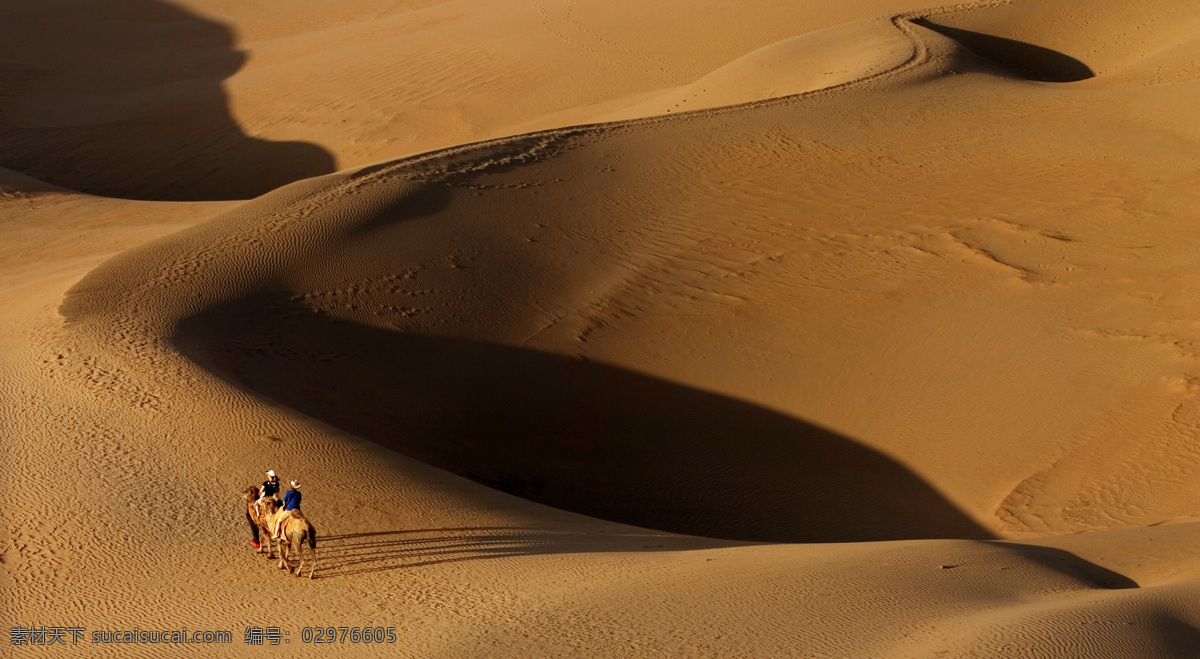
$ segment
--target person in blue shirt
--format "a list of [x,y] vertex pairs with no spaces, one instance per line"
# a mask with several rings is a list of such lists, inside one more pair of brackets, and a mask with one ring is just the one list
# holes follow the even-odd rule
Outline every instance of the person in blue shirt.
[[300,486],[298,481],[290,481],[291,488],[283,494],[284,511],[298,510],[301,502],[301,497]]
[[281,530],[287,520],[302,514],[300,510],[301,498],[300,485],[296,480],[290,481],[291,488],[284,493],[283,498],[284,509],[276,517],[272,535],[275,539],[280,539],[281,535]]

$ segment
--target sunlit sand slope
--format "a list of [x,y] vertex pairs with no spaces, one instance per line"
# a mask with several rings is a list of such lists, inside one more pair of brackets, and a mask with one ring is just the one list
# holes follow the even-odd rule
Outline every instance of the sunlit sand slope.
[[[689,84],[755,50],[809,32],[891,12],[933,6],[937,0],[872,0],[843,6],[762,0],[733,5],[715,0],[695,2],[576,1],[494,2],[478,0],[353,0],[338,3],[286,0],[256,2],[136,0],[44,0],[34,3],[9,0],[0,35],[0,165],[82,192],[142,199],[197,200],[250,198],[297,179],[445,146],[522,132],[514,127],[566,109]],[[802,60],[799,71],[778,70],[782,85],[746,89],[748,95],[802,91],[792,80],[807,79]],[[744,101],[735,88],[709,91],[723,102]],[[542,121],[535,128],[561,127],[569,120]]]
[[[803,4],[763,9],[763,21],[730,20],[715,3],[696,6],[720,56],[671,54],[697,42],[615,27],[627,8],[656,26],[669,9],[595,3],[520,4],[556,39],[613,64],[609,74],[589,72],[555,103],[429,131],[397,147],[404,153],[486,137],[498,138],[380,162],[385,123],[329,128],[339,116],[374,116],[333,105],[299,121],[353,169],[296,182],[240,205],[125,202],[78,195],[0,169],[5,224],[0,225],[0,360],[3,520],[0,614],[13,624],[221,628],[279,624],[307,656],[344,656],[347,648],[296,643],[304,625],[395,626],[399,644],[353,650],[383,656],[935,656],[1188,657],[1200,643],[1195,477],[1200,410],[1194,221],[1200,202],[1195,50],[1184,3],[1027,1],[942,11],[868,4],[799,17]],[[397,46],[393,8],[356,0],[340,15],[301,1],[283,19],[279,4],[210,1],[188,7],[238,25],[253,57],[229,82],[231,115],[259,116],[257,156],[305,139],[248,93],[257,74],[265,98],[369,98],[321,92],[343,75],[347,90],[375,89],[359,54]],[[321,531],[318,579],[290,579],[250,552],[237,493],[268,467],[305,483],[305,509]],[[406,5],[413,40],[448,49],[444,75],[422,64],[432,90],[475,74],[442,11],[531,44],[539,40],[471,3]],[[491,108],[486,75],[462,92],[463,107]],[[160,656],[161,647],[91,646],[94,656]],[[208,656],[260,655],[262,647],[188,647]],[[509,137],[504,126],[580,125]],[[307,85],[278,81],[317,60]]]

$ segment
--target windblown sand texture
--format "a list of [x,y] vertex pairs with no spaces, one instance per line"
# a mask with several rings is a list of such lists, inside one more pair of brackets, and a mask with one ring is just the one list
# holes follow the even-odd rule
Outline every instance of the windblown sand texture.
[[[6,626],[85,626],[89,636],[64,656],[262,656],[275,650],[243,644],[246,626],[280,626],[291,655],[453,657],[1193,657],[1200,653],[1200,307],[1200,4],[1192,0],[1021,0],[942,6],[918,0],[807,1],[439,0],[3,0],[0,7],[0,614]],[[294,579],[251,550],[239,493],[270,469],[302,483],[305,513],[319,531],[317,579]],[[91,645],[91,631],[130,629],[232,630],[232,646]],[[393,626],[395,644],[303,644],[303,627]],[[5,645],[4,657],[52,652]]]

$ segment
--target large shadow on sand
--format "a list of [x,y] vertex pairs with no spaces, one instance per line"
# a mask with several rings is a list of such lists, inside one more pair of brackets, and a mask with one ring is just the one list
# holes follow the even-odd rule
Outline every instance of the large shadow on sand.
[[[681,549],[679,536],[653,531],[616,533],[574,532],[559,529],[519,527],[456,527],[445,528],[337,533],[320,537],[318,576],[324,578],[411,569],[437,564],[550,554],[613,552],[676,551]],[[714,541],[698,540],[686,548],[704,548],[728,545]]]
[[[561,553],[676,551],[681,549],[678,536],[653,531],[612,533],[580,532],[559,529],[504,526],[464,527],[335,533],[321,537],[320,577],[332,577],[417,568],[435,564]],[[1128,577],[1058,548],[990,540],[983,540],[980,546],[1000,548],[1069,578],[1092,590],[1139,589],[1139,584]],[[1187,636],[1189,628],[1174,621],[1178,636]],[[697,540],[691,549],[724,546],[719,544],[704,545],[705,540]],[[942,564],[942,569],[960,568],[959,564]],[[1194,628],[1189,638],[1196,638]]]
[[315,418],[432,465],[521,497],[587,515],[658,530],[736,540],[803,542],[989,537],[986,532],[901,464],[850,439],[795,418],[742,401],[598,363],[509,346],[406,334],[330,318],[283,297],[245,299],[184,321],[173,338],[182,353],[240,385]]
[[224,25],[158,0],[0,0],[0,165],[53,184],[98,195],[140,199],[171,200],[241,199],[257,196],[292,181],[334,171],[333,156],[318,145],[302,142],[272,142],[247,135],[231,115],[222,82],[242,67],[247,56],[236,49],[234,33]]
[[1045,82],[1074,82],[1095,77],[1094,71],[1083,62],[1061,52],[1033,44],[997,36],[939,24],[923,18],[912,21],[916,24],[955,40],[977,55],[1002,66],[1026,79]]

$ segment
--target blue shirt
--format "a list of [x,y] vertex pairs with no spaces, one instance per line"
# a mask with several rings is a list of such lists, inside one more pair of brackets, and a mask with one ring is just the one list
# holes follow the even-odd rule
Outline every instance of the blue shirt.
[[286,491],[283,496],[284,510],[294,510],[299,509],[301,502],[301,491],[294,489]]

